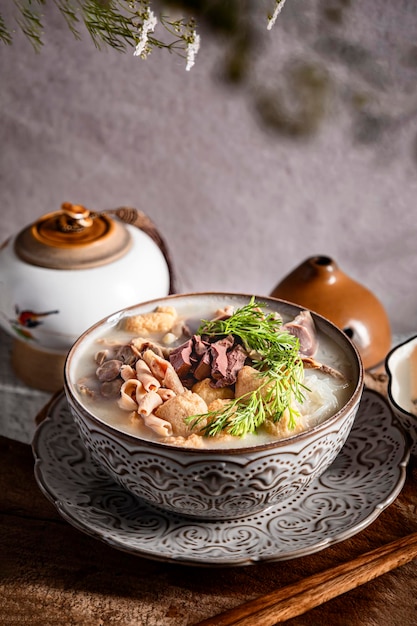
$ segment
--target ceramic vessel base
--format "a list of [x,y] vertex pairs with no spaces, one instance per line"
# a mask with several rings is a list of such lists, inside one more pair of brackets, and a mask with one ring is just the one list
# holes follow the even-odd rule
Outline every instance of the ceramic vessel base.
[[14,371],[17,377],[28,386],[44,391],[55,392],[63,387],[63,371],[66,354],[41,350],[25,342],[18,340],[14,340],[12,345],[11,362]]

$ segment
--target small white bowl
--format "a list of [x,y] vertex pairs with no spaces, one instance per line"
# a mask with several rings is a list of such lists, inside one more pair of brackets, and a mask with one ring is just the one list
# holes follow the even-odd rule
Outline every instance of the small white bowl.
[[[389,403],[393,412],[412,439],[412,445],[411,454],[417,455],[417,414],[413,412],[411,385],[411,369],[410,356],[417,345],[417,334],[402,343],[394,347],[388,354],[385,361],[385,366],[388,377],[388,397]],[[417,407],[413,407],[415,412]]]

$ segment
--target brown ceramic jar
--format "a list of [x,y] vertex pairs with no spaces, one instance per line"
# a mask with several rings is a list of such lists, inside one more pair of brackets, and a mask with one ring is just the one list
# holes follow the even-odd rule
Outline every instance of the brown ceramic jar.
[[348,335],[359,350],[365,369],[376,369],[382,364],[391,346],[391,330],[387,315],[381,303],[371,291],[348,276],[340,269],[335,261],[327,256],[315,256],[307,259],[279,282],[270,295],[298,304],[322,315],[334,323]]

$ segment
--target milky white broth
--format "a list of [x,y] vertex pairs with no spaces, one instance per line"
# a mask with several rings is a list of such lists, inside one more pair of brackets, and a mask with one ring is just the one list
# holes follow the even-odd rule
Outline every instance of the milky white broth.
[[[76,394],[80,402],[97,418],[119,430],[150,441],[160,441],[159,437],[142,423],[140,417],[132,420],[130,411],[120,409],[116,399],[108,399],[101,397],[90,397],[84,393],[79,392],[77,384],[94,378],[97,367],[94,358],[97,352],[112,344],[125,344],[138,335],[119,328],[125,318],[123,317],[111,327],[93,331],[91,340],[84,340],[78,348],[77,357],[73,364],[71,377],[75,384]],[[314,359],[339,371],[346,377],[346,383],[316,370],[305,369],[305,386],[313,388],[322,383],[334,396],[337,406],[321,404],[319,416],[307,413],[302,416],[304,431],[320,423],[332,415],[344,405],[352,394],[352,378],[349,363],[336,343],[327,336],[319,333],[319,348]],[[270,442],[278,439],[260,427],[256,434],[248,434],[243,437],[229,437],[225,440],[215,437],[202,437],[203,448],[232,448],[252,446]],[[200,325],[202,319],[210,319],[215,316],[217,308],[208,313],[206,306],[200,317],[189,318],[183,315],[183,310],[179,311],[191,333],[195,332]],[[163,336],[167,333],[150,333],[141,336],[156,343],[161,343]],[[189,337],[185,335],[166,347],[173,348],[185,342]],[[307,401],[299,407],[302,412],[306,411]],[[193,432],[198,433],[198,426]],[[304,396],[309,395],[304,391]],[[290,320],[284,317],[284,321]]]

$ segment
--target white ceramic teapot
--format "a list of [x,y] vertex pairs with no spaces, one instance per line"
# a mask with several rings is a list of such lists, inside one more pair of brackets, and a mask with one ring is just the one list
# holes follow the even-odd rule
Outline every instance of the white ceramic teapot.
[[0,325],[13,337],[12,364],[16,373],[27,385],[53,392],[61,386],[64,360],[70,347],[83,331],[97,321],[117,310],[143,301],[164,296],[174,291],[172,270],[166,246],[150,219],[137,209],[121,208],[103,212],[91,212],[81,206],[64,203],[61,210],[44,216],[4,243],[0,249]]

